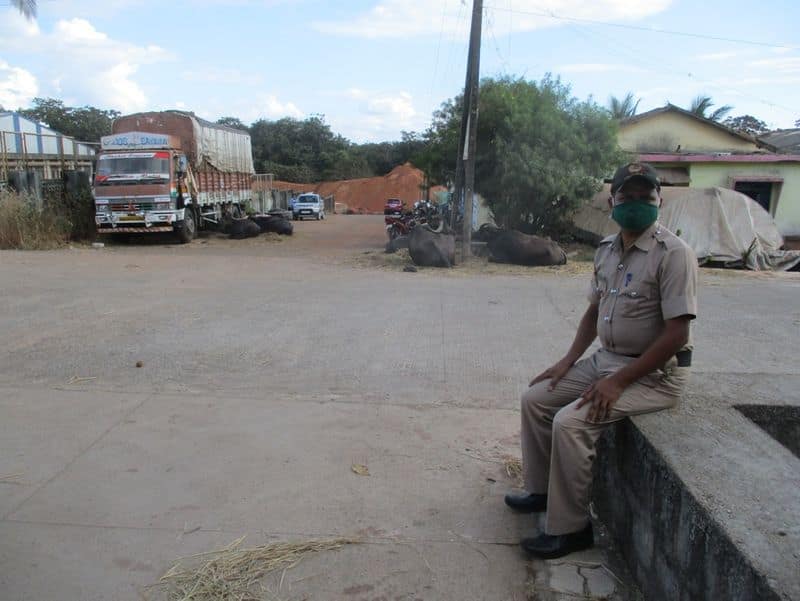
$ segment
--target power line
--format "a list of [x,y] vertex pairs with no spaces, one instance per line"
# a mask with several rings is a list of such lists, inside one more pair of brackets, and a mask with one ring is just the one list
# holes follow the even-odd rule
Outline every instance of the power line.
[[[795,110],[783,105],[778,104],[729,86],[725,86],[721,84],[697,78],[693,73],[682,71],[670,65],[659,59],[659,63],[662,67],[662,71],[671,72],[674,76],[682,78],[687,77],[705,85],[732,92],[741,96],[758,102],[767,106],[784,110],[794,115]],[[620,42],[618,42],[611,46],[611,51],[621,55],[620,49],[628,50],[627,55],[640,64],[645,65],[644,70],[653,73],[661,73],[652,69],[653,59],[648,60],[641,55],[641,51],[633,49]],[[599,33],[590,30],[573,24],[569,26],[580,34],[601,37]]]
[[663,29],[643,26],[564,16],[552,12],[544,11],[520,10],[495,6],[489,6],[485,8],[493,10],[551,18],[555,20],[567,21],[642,31],[646,32],[714,40],[773,48],[796,49],[797,45],[771,43],[737,38],[730,38],[697,33]]
[[430,101],[432,95],[436,80],[438,68],[439,58],[443,34],[445,21],[446,10],[447,6],[446,2],[443,2],[442,9],[442,14],[439,37],[438,40],[432,80],[428,96],[428,101]]

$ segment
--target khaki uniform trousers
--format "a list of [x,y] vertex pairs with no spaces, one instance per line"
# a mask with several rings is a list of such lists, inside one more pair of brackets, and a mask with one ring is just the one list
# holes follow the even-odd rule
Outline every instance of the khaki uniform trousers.
[[558,383],[553,391],[548,390],[549,380],[542,381],[529,388],[521,397],[521,439],[525,488],[529,493],[548,494],[545,532],[553,536],[582,530],[589,521],[588,503],[589,489],[591,484],[595,442],[608,426],[626,417],[674,407],[679,401],[689,373],[689,367],[677,367],[677,360],[673,357],[662,369],[645,376],[627,388],[612,408],[608,417],[603,422],[588,422],[587,417],[591,404],[575,409],[582,394],[594,381],[616,372],[633,358],[619,355],[600,349],[591,356],[576,363]]

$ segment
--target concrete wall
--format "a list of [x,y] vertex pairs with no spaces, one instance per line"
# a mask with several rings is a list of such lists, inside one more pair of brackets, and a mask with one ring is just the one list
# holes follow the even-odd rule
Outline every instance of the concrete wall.
[[693,601],[697,600],[754,601],[781,601],[781,596],[772,589],[767,579],[750,564],[720,526],[712,520],[686,489],[680,480],[632,421],[625,420],[607,432],[598,443],[593,495],[595,505],[630,567],[637,584],[648,601]]
[[691,187],[710,187],[715,186],[733,188],[732,179],[750,177],[754,179],[771,177],[783,179],[783,184],[779,186],[773,185],[773,196],[771,200],[771,211],[781,234],[785,236],[800,236],[800,163],[774,163],[770,164],[758,163],[692,163],[690,169]]
[[639,121],[622,124],[618,136],[620,147],[627,151],[643,153],[652,152],[675,152],[679,144],[682,152],[759,152],[758,146],[739,137],[728,133],[714,126],[677,112],[665,112],[652,115]]

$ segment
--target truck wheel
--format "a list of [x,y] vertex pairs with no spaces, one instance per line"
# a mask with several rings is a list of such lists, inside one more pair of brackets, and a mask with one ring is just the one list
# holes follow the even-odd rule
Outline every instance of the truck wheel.
[[184,221],[178,226],[177,231],[180,242],[184,244],[191,242],[196,234],[197,228],[193,211],[191,208],[187,207],[184,212]]

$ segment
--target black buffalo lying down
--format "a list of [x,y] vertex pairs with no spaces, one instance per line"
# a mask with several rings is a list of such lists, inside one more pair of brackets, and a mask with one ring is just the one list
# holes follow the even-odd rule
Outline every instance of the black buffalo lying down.
[[422,224],[412,229],[408,237],[408,244],[409,254],[415,265],[434,267],[451,267],[455,265],[455,238],[452,234],[444,232],[435,232]]
[[274,215],[255,215],[252,218],[258,225],[262,233],[273,232],[283,235],[293,235],[293,224],[283,217]]
[[515,230],[505,230],[491,224],[483,224],[474,238],[487,242],[487,246],[490,252],[490,261],[501,263],[509,263],[530,266],[542,266],[566,264],[566,253],[557,243],[551,240],[533,235],[527,235]]

